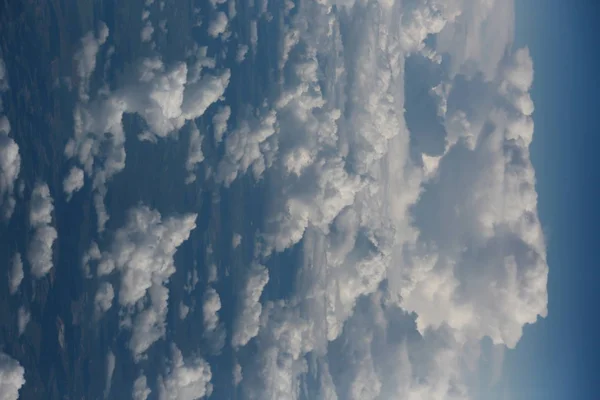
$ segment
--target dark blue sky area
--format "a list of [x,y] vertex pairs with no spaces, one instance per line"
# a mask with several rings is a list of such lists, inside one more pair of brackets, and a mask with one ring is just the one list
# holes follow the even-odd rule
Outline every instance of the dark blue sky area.
[[535,137],[532,149],[532,159],[536,169],[540,217],[547,235],[549,267],[549,317],[527,328],[516,352],[508,352],[505,367],[510,389],[509,399],[556,399],[575,400],[600,399],[595,383],[598,379],[600,352],[598,341],[599,272],[597,251],[600,247],[598,202],[600,162],[600,141],[597,117],[600,113],[598,97],[600,93],[600,22],[600,1],[517,0],[517,44],[529,46],[534,62],[535,77],[532,95],[535,105]]

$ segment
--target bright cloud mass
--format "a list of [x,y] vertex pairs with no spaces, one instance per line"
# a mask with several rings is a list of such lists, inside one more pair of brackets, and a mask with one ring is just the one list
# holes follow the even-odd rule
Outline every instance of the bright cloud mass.
[[[69,304],[50,319],[53,332],[65,324],[60,352],[89,349],[90,374],[101,374],[95,398],[172,399],[231,398],[251,399],[414,400],[478,399],[483,340],[490,341],[498,353],[517,347],[525,327],[548,315],[548,268],[545,238],[537,207],[536,177],[529,152],[534,132],[532,89],[535,67],[528,48],[515,46],[515,2],[500,0],[299,0],[281,1],[206,1],[186,14],[161,1],[140,3],[128,32],[109,19],[98,21],[73,43],[72,82],[71,100],[65,132],[50,153],[58,165],[32,180],[36,165],[25,167],[31,146],[0,113],[0,208],[6,219],[25,227],[23,242],[16,240],[6,261],[11,304],[20,307],[15,329],[23,339],[39,331],[40,302],[57,295],[54,307]],[[0,399],[16,399],[32,362],[13,346],[0,356]],[[70,395],[95,388],[73,383]],[[0,64],[0,91],[8,75]],[[18,196],[17,179],[25,179],[23,195]],[[182,13],[193,22],[176,23]]]

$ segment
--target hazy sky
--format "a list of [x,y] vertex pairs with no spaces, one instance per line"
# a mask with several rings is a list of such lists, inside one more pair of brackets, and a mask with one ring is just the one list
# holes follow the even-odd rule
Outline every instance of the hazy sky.
[[547,237],[549,271],[549,316],[534,325],[528,326],[516,350],[507,354],[505,368],[509,381],[510,399],[597,399],[594,382],[598,364],[597,323],[595,319],[597,299],[597,262],[593,253],[596,228],[598,222],[597,195],[598,170],[595,153],[598,143],[597,128],[593,121],[598,105],[596,95],[600,87],[598,76],[599,64],[597,15],[600,10],[599,3],[591,1],[528,0],[517,2],[517,44],[528,44],[534,61],[535,75],[531,92],[535,107],[535,133],[532,148],[532,159],[537,175],[537,188],[539,196],[539,214]]

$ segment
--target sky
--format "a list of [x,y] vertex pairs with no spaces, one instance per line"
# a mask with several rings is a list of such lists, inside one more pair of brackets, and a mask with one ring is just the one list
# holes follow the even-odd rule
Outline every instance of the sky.
[[[136,399],[180,400],[203,397],[257,399],[387,400],[393,398],[416,400],[593,399],[590,375],[596,362],[593,313],[595,196],[595,130],[590,121],[595,112],[598,85],[593,2],[568,5],[557,0],[516,2],[501,0],[300,0],[293,2],[211,0],[192,10],[182,1],[180,10],[149,0],[101,15],[72,40],[72,51],[57,68],[53,89],[70,100],[56,103],[69,120],[56,136],[56,162],[44,166],[53,179],[27,175],[37,157],[29,151],[40,139],[23,131],[10,101],[0,112],[0,208],[7,225],[29,232],[11,247],[7,300],[19,306],[6,325],[16,333],[0,355],[0,386],[11,400],[40,386],[27,342],[37,322],[35,289],[44,284],[59,289],[72,274],[84,282],[67,302],[81,304],[80,320],[70,325],[71,309],[55,311],[71,330],[98,347],[90,363],[105,368],[104,397],[127,393]],[[6,99],[13,94],[16,61],[4,53],[0,71],[0,89]],[[119,17],[139,14],[137,26],[119,23]],[[65,226],[81,226],[81,235],[72,235]]]
[[530,0],[518,2],[516,43],[528,44],[535,64],[535,77],[531,92],[535,105],[535,134],[532,146],[532,161],[536,169],[540,219],[547,235],[549,272],[548,290],[549,296],[548,317],[526,328],[523,338],[515,350],[507,355],[505,366],[512,399],[597,399],[596,374],[600,350],[597,340],[598,325],[595,306],[598,302],[598,263],[594,254],[597,246],[595,238],[600,215],[597,208],[599,171],[595,154],[599,144],[598,129],[593,121],[599,105],[597,94],[599,89],[600,53],[597,46],[598,26],[595,17],[600,10],[598,2],[588,1],[571,2]]

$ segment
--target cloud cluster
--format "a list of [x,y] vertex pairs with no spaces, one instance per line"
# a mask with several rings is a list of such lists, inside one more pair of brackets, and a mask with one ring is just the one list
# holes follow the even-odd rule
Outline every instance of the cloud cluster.
[[132,400],[146,400],[152,391],[148,388],[146,375],[142,375],[138,376],[134,382],[132,390]]
[[9,290],[11,294],[15,294],[19,288],[23,279],[24,279],[24,275],[23,264],[21,254],[18,252],[13,255],[11,265],[11,269],[9,277]]
[[[100,232],[109,218],[104,203],[108,181],[125,167],[125,134],[122,120],[125,113],[137,114],[144,125],[138,139],[156,142],[189,127],[186,183],[194,182],[198,165],[206,161],[203,144],[212,130],[218,161],[212,177],[226,188],[246,174],[256,181],[265,180],[268,193],[253,260],[243,274],[229,337],[234,355],[233,380],[247,399],[472,399],[483,338],[489,338],[499,351],[516,346],[527,324],[547,315],[547,266],[545,242],[537,212],[534,170],[528,154],[533,135],[533,102],[528,94],[533,80],[533,64],[527,49],[512,49],[514,4],[499,0],[307,0],[300,6],[278,3],[285,18],[277,50],[277,90],[268,90],[261,105],[221,105],[232,72],[217,68],[206,47],[194,47],[187,60],[168,64],[159,57],[141,58],[123,85],[90,93],[96,58],[109,38],[106,26],[85,36],[76,59],[80,81],[80,98],[74,113],[75,131],[64,152],[76,162],[62,184],[67,197],[83,187],[86,175],[91,181]],[[131,331],[128,346],[136,363],[141,360],[154,343],[165,337],[169,295],[168,282],[175,272],[174,255],[196,226],[196,214],[167,217],[143,205],[130,209],[125,222],[102,247],[93,244],[82,259],[88,275],[94,267],[100,281],[94,300],[96,315],[103,315],[117,298],[121,325]],[[171,360],[156,385],[159,399],[200,398],[212,394],[212,371],[206,360],[196,355],[187,357],[173,344]],[[33,189],[31,219],[38,250],[35,257],[28,254],[34,276],[43,276],[52,266],[52,202],[47,185]],[[210,285],[202,298],[202,325],[216,355],[225,344],[225,325],[220,319],[229,306]],[[293,290],[283,299],[263,295],[278,257],[286,257],[291,250],[300,255],[293,271]],[[214,38],[225,36],[233,11],[213,11],[207,33]],[[252,19],[247,29],[253,54],[267,41],[260,38],[259,19]],[[143,373],[134,383],[131,395],[138,400],[151,394]],[[255,17],[269,19],[268,1],[254,3]],[[190,295],[199,280],[197,271],[188,272],[185,289]],[[211,108],[207,132],[200,132],[196,120]],[[22,275],[17,268],[11,277],[11,293],[18,288]],[[216,264],[208,264],[209,284],[217,280]],[[249,48],[239,45],[236,60],[241,63]],[[181,301],[178,311],[183,320],[191,309]],[[235,233],[230,242],[234,249],[241,245],[242,236]],[[4,185],[3,199],[12,196],[13,186]],[[14,186],[19,167],[10,174]],[[141,38],[151,40],[152,31]]]
[[53,249],[54,243],[58,236],[56,229],[52,225],[52,215],[54,208],[53,201],[47,184],[38,182],[34,187],[31,196],[29,214],[29,222],[33,232],[27,248],[27,259],[30,265],[32,274],[35,278],[40,278],[46,275],[53,267]]
[[69,201],[74,193],[80,190],[84,185],[84,174],[83,170],[77,167],[72,167],[69,171],[68,175],[64,178],[63,183],[63,188],[64,192],[67,197],[67,201]]
[[[270,198],[260,234],[258,258],[248,273],[233,329],[232,344],[237,349],[253,340],[253,358],[240,360],[243,391],[247,398],[298,399],[304,390],[316,390],[316,398],[376,399],[383,398],[472,399],[472,366],[478,362],[480,341],[488,336],[496,346],[515,347],[525,327],[547,314],[547,267],[545,242],[537,212],[536,176],[528,154],[533,132],[533,104],[528,93],[533,80],[533,65],[527,49],[512,49],[513,9],[512,2],[471,0],[406,2],[390,1],[308,1],[291,16],[279,48],[279,66],[283,73],[283,89],[258,109],[246,112],[224,139],[225,147],[215,179],[227,186],[247,172],[257,179],[268,179]],[[303,255],[290,299],[263,303],[259,300],[269,277],[265,264],[273,254],[298,246]],[[304,388],[306,376],[318,377],[314,388]],[[436,125],[414,125],[417,121],[434,117]],[[404,90],[418,79],[424,90]]]
[[[122,122],[124,113],[138,114],[146,124],[146,130],[139,135],[140,139],[155,141],[178,132],[187,121],[191,121],[203,115],[208,107],[220,99],[229,83],[230,73],[229,69],[215,70],[215,60],[206,56],[206,48],[198,48],[191,52],[188,60],[166,65],[160,57],[142,58],[125,84],[112,90],[105,88],[89,95],[89,80],[94,71],[96,57],[108,37],[108,30],[104,24],[97,38],[89,32],[84,38],[76,60],[83,84],[79,89],[83,94],[74,111],[74,134],[65,147],[66,156],[77,161],[91,179],[95,195],[94,200],[98,221],[98,230],[102,232],[109,217],[104,204],[108,181],[125,167],[125,134]],[[196,152],[193,157],[199,158]]]
[[[131,328],[131,336],[128,344],[135,360],[140,360],[151,345],[165,336],[169,293],[167,286],[168,280],[175,271],[175,267],[173,257],[178,247],[189,238],[190,232],[195,228],[196,214],[174,216],[163,219],[160,213],[145,206],[139,206],[128,210],[126,224],[114,232],[110,245],[97,259],[97,276],[102,277],[118,272],[119,284],[117,293],[118,303],[126,317],[125,325]],[[113,290],[111,284],[102,284],[96,295],[96,308],[101,312],[109,308],[112,302]]]
[[24,368],[14,359],[4,353],[0,352],[0,400],[17,400],[19,397],[19,390],[25,383],[24,372],[25,374]]
[[264,266],[257,264],[253,264],[248,271],[244,287],[240,295],[239,314],[236,319],[231,340],[232,347],[237,347],[246,345],[252,338],[256,336],[259,330],[259,321],[262,309],[260,301],[261,294],[269,279],[268,271]]
[[116,358],[113,352],[109,350],[106,356],[106,377],[104,393],[104,399],[109,398],[110,393],[112,384],[112,378],[115,370]]
[[158,398],[161,400],[176,400],[199,399],[210,396],[212,392],[212,385],[210,382],[212,376],[210,367],[204,359],[197,357],[185,361],[181,351],[173,344],[171,362],[167,374],[163,377],[159,377],[158,384]]
[[229,22],[226,14],[222,11],[218,11],[210,22],[208,29],[209,35],[215,38],[225,33]]
[[[3,113],[3,107],[2,100],[0,97],[0,211],[4,220],[9,220],[13,214],[16,203],[14,196],[14,192],[15,182],[20,172],[21,160],[19,151],[19,147],[13,139],[9,136],[11,129],[10,124],[7,118]],[[0,96],[9,89],[7,72],[5,62],[0,57]]]
[[95,312],[97,316],[100,316],[110,309],[112,305],[114,298],[114,289],[111,283],[107,282],[102,282],[99,286],[96,292],[94,299]]
[[30,312],[23,306],[20,306],[18,312],[17,318],[18,332],[20,337],[24,332],[30,320],[31,316]]
[[90,80],[96,68],[96,58],[101,46],[105,44],[109,34],[109,30],[105,23],[100,21],[96,34],[92,30],[82,37],[81,42],[81,46],[76,53],[74,57],[77,67],[77,73],[80,80],[79,85],[79,96],[83,101],[87,101],[89,97],[88,93],[90,88]]
[[192,121],[190,124],[190,134],[188,152],[188,157],[186,163],[186,168],[188,172],[188,176],[186,179],[186,183],[192,183],[196,180],[196,176],[194,172],[196,165],[200,164],[204,159],[204,155],[202,149],[202,145],[203,137],[200,132],[195,122]]

